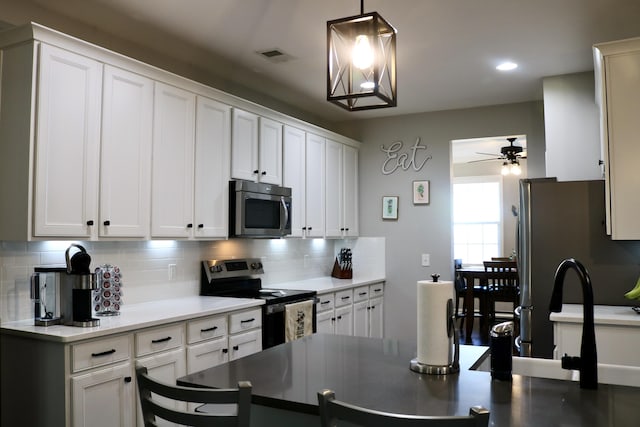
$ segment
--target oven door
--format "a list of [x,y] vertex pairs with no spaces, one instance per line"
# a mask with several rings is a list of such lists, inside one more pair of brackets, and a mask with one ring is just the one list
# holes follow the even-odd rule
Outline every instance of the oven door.
[[[262,331],[263,343],[263,349],[269,348],[279,344],[285,343],[286,339],[285,337],[286,305],[308,300],[306,299],[284,303],[280,303],[265,305],[263,307]],[[314,333],[317,332],[317,327],[316,298],[309,298],[312,302],[312,329]]]

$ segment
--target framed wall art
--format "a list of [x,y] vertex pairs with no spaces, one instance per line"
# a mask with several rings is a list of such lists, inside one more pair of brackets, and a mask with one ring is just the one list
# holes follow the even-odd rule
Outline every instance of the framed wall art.
[[423,181],[413,181],[413,204],[429,204],[429,183],[428,179]]
[[399,196],[383,196],[382,201],[382,220],[398,220],[398,204]]

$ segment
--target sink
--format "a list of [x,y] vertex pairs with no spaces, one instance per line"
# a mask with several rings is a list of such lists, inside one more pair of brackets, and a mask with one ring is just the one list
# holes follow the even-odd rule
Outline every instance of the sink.
[[[535,358],[518,357],[514,356],[512,360],[512,373],[518,375],[541,378],[575,381],[579,381],[579,371],[562,369],[560,360]],[[602,364],[598,364],[598,383],[603,384],[607,384],[640,387],[640,367],[622,365]],[[470,369],[490,372],[490,354],[488,350]]]

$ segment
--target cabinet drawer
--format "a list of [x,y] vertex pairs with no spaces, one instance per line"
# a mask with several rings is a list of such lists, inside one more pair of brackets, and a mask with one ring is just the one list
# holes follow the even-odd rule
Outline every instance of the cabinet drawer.
[[103,366],[122,361],[128,360],[131,354],[130,339],[130,335],[123,335],[114,337],[72,345],[71,347],[72,359],[72,372],[76,372],[96,367]]
[[188,344],[191,344],[219,337],[225,336],[227,332],[227,319],[226,315],[219,315],[221,316],[207,317],[202,319],[198,319],[187,322],[187,340]]
[[354,289],[354,294],[353,296],[354,302],[364,301],[368,299],[369,295],[369,287],[367,286],[362,286]]
[[184,328],[182,323],[143,331],[135,334],[136,352],[136,357],[142,356],[170,349],[181,347],[184,345]]
[[317,312],[327,311],[328,310],[332,310],[334,307],[334,300],[335,296],[332,292],[327,294],[320,295],[318,296],[319,302],[316,304]]
[[383,295],[384,293],[384,284],[382,283],[377,283],[369,286],[369,294],[370,298],[372,298]]
[[347,289],[349,290],[345,290],[338,292],[336,292],[335,297],[335,307],[345,306],[343,305],[351,304],[353,299],[353,293],[352,289]]
[[243,331],[250,329],[256,328],[262,326],[262,308],[254,309],[240,312],[236,312],[229,315],[229,332],[230,334]]

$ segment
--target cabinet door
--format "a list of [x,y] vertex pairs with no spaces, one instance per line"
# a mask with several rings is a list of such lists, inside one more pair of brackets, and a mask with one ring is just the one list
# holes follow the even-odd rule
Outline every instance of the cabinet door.
[[376,338],[383,338],[384,324],[384,301],[383,297],[378,297],[376,298],[371,298],[369,302],[369,336]]
[[284,126],[283,141],[283,185],[292,189],[292,198],[291,221],[292,231],[291,236],[296,237],[302,237],[305,224],[305,172],[306,168],[305,159],[305,132],[296,128],[289,126]]
[[317,333],[334,334],[335,332],[335,321],[334,310],[328,310],[326,311],[317,313],[316,322],[316,327]]
[[[184,348],[178,349],[148,357],[139,359],[135,362],[139,366],[146,366],[149,376],[160,381],[170,384],[176,384],[177,378],[186,375],[186,365]],[[158,402],[175,409],[186,410],[187,406],[184,402],[180,402],[158,396]],[[138,397],[137,402],[138,425],[144,425],[140,404]],[[174,426],[175,424],[166,422],[163,420],[157,419],[158,426]]]
[[359,201],[358,184],[358,150],[349,146],[343,145],[343,168],[342,168],[343,182],[343,236],[358,236],[359,232],[358,215],[358,205]]
[[152,237],[167,237],[184,238],[191,236],[193,225],[194,140],[195,115],[195,94],[157,82],[155,87],[152,180],[152,206],[151,223]]
[[134,407],[136,393],[132,367],[130,363],[126,363],[94,371],[89,374],[71,376],[71,399],[72,423],[73,427],[111,427],[116,426],[127,427],[136,425]]
[[256,329],[248,332],[234,334],[229,337],[229,343],[230,351],[229,360],[234,360],[258,352],[262,350],[262,329]]
[[196,122],[195,163],[195,192],[194,209],[195,237],[218,237],[223,238],[228,235],[228,192],[230,147],[231,107],[210,99],[198,96],[197,101]]
[[235,179],[240,179],[252,181],[257,181],[259,169],[258,160],[258,116],[248,112],[234,108],[232,115],[232,132],[231,155],[231,177]]
[[99,233],[100,237],[148,237],[150,217],[150,194],[152,125],[153,113],[153,81],[142,76],[109,66],[105,66],[104,73],[102,120],[102,138],[100,162],[100,214]]
[[326,214],[325,223],[325,237],[342,237],[342,232],[343,192],[342,166],[343,160],[342,145],[333,141],[326,140],[326,193],[325,210]]
[[640,130],[638,119],[638,111],[640,111],[640,83],[638,75],[640,68],[640,50],[621,54],[611,55],[606,58],[606,96],[608,123],[608,174],[610,190],[611,235],[613,239],[640,240],[640,223],[637,218],[640,210],[640,175],[637,170],[640,153],[640,144],[638,144],[638,134]]
[[339,335],[353,335],[353,305],[349,303],[348,305],[340,307],[335,308],[335,316],[336,320],[335,333]]
[[306,206],[305,210],[306,214],[306,228],[305,232],[307,237],[324,237],[325,217],[325,139],[316,135],[308,133],[306,145],[306,196],[305,200]]
[[283,125],[276,121],[260,117],[259,122],[260,126],[259,131],[259,174],[258,181],[278,185],[282,185],[282,151]]
[[42,43],[40,51],[35,147],[34,236],[93,238],[96,234],[93,224],[97,223],[97,211],[102,65],[96,61]]
[[367,300],[356,303],[353,304],[353,321],[354,325],[353,334],[356,336],[360,336],[365,337],[369,336],[369,318],[368,313],[369,309],[368,300]]
[[227,337],[225,336],[220,338],[193,345],[188,346],[187,351],[187,373],[190,374],[196,372],[228,362],[229,355]]

